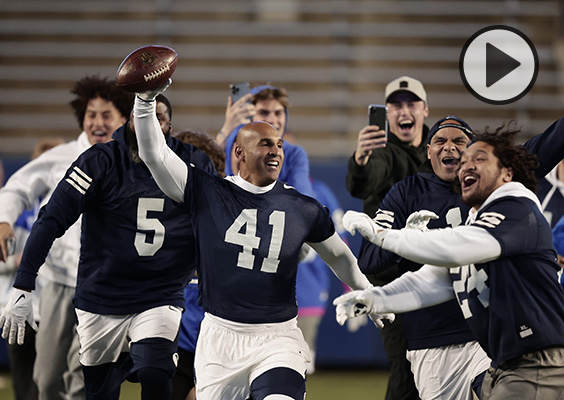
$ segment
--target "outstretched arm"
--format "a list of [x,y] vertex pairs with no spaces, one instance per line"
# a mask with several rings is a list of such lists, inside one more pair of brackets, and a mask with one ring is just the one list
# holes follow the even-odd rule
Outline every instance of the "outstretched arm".
[[356,258],[348,246],[343,241],[336,232],[331,237],[320,243],[308,243],[319,255],[332,270],[339,279],[353,289],[365,289],[372,286],[366,277],[363,275],[358,267]]
[[419,309],[445,302],[454,298],[455,296],[448,270],[443,268],[429,265],[425,265],[415,272],[407,272],[392,282],[382,287],[376,287],[360,291],[354,291],[336,298],[333,303],[336,307],[336,317],[339,324],[343,325],[347,319],[369,313],[402,313]]
[[474,263],[484,263],[498,258],[501,254],[501,247],[498,241],[484,229],[473,226],[459,226],[455,228],[436,229],[425,232],[410,229],[388,230],[382,248],[393,252],[415,262],[431,264],[446,267],[454,267]]
[[[501,254],[501,244],[486,230],[476,226],[459,226],[452,228],[435,229],[426,232],[416,229],[383,229],[365,214],[354,211],[347,211],[343,219],[343,223],[346,229],[353,235],[357,230],[368,240],[374,244],[410,260],[423,264],[429,264],[446,267],[453,267],[473,263],[484,263],[498,258]],[[425,210],[417,212],[421,213]]]
[[[160,189],[170,198],[180,203],[184,201],[184,190],[186,186],[188,170],[187,166],[167,145],[156,115],[156,101],[150,97],[158,95],[151,92],[151,94],[138,94],[135,99],[134,108],[134,119],[135,129],[138,141],[140,158],[142,159],[149,169]],[[139,97],[141,95],[149,100],[144,100]]]
[[[364,289],[369,290],[372,286],[366,277],[360,271],[358,267],[356,258],[350,249],[339,236],[336,231],[331,237],[320,243],[308,243],[319,255],[332,270],[339,279],[353,289]],[[395,316],[390,313],[384,313],[368,312],[370,318],[377,327],[383,328],[383,324],[382,319],[387,319],[393,322]]]

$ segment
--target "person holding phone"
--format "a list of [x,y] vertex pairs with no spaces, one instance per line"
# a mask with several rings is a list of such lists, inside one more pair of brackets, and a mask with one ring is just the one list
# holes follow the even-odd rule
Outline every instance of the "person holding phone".
[[[347,190],[354,197],[362,199],[364,212],[370,216],[374,217],[383,198],[395,183],[417,172],[426,159],[426,149],[428,129],[424,122],[429,113],[426,92],[422,83],[418,80],[408,76],[402,76],[388,83],[385,89],[385,104],[387,108],[387,116],[389,133],[386,138],[385,127],[370,124],[361,129],[358,136],[357,147],[353,155],[348,160],[346,183]],[[402,334],[401,323],[397,320],[392,323],[386,323],[381,333],[390,367],[390,374],[386,399],[418,399],[419,395],[415,386],[410,364],[406,358],[407,347]],[[367,275],[373,285],[384,285],[399,276],[397,266],[380,274]]]
[[[237,175],[239,170],[237,157],[234,157],[234,144],[240,128],[250,121],[267,121],[277,130],[282,139],[287,129],[289,110],[288,92],[284,89],[268,85],[253,87],[248,94],[240,97],[237,101],[233,101],[233,93],[228,100],[225,121],[216,138],[219,144],[224,147],[226,156],[225,172],[227,176],[232,175]],[[283,148],[285,155],[285,161],[278,179],[292,186],[301,193],[314,197],[314,192],[309,177],[309,159],[305,150],[299,145],[284,141]]]
[[[381,267],[386,259],[402,257],[403,266],[411,270],[392,283],[359,296],[354,292],[335,300],[338,321],[343,324],[351,308],[371,312],[400,312],[418,332],[413,344],[420,345],[427,340],[427,348],[411,351],[421,384],[431,390],[421,393],[423,399],[471,399],[470,380],[481,399],[562,399],[564,372],[564,293],[557,280],[560,268],[556,263],[550,226],[542,213],[542,207],[535,193],[536,182],[559,162],[564,144],[561,133],[564,117],[521,146],[513,145],[517,132],[506,126],[474,137],[459,118],[449,116],[432,127],[429,157],[435,174],[418,173],[395,186],[382,202],[382,209],[392,211],[386,204],[393,205],[394,217],[384,226],[365,214],[349,210],[342,219],[348,232],[360,231],[373,252],[369,266]],[[429,342],[431,329],[443,322],[442,335],[432,335],[443,343]],[[491,360],[491,366],[483,359],[475,364],[479,344]],[[453,307],[449,313],[435,308],[449,304]],[[480,372],[483,377],[483,385],[475,385]],[[456,184],[458,193],[452,189],[451,183]],[[458,322],[451,319],[458,314]],[[463,344],[464,335],[469,341]]]

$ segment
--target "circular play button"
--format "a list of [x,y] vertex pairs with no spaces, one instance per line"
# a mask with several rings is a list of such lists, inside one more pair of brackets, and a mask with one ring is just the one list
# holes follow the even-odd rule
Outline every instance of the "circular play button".
[[480,30],[471,36],[464,46],[460,55],[459,66],[460,74],[466,88],[478,99],[490,104],[500,105],[515,102],[527,94],[534,84],[538,74],[539,62],[536,50],[530,39],[521,32],[513,27],[502,25],[493,25]]

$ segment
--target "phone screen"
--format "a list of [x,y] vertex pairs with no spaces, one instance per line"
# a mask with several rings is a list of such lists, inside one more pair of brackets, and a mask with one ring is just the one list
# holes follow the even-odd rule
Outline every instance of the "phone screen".
[[369,121],[369,125],[377,125],[380,129],[385,130],[387,138],[388,132],[387,110],[387,106],[381,105],[372,104],[368,106]]

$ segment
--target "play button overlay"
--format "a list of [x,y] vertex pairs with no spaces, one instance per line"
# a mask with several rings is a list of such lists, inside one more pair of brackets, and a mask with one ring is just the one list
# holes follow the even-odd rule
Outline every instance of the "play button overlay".
[[521,62],[509,56],[491,44],[486,42],[486,87],[490,87],[501,79],[520,66]]
[[489,104],[502,105],[514,102],[526,95],[533,86],[537,78],[539,65],[537,52],[531,40],[521,32],[513,27],[502,25],[493,25],[480,30],[473,35],[465,44],[460,55],[459,68],[462,80],[467,89],[478,99]]

